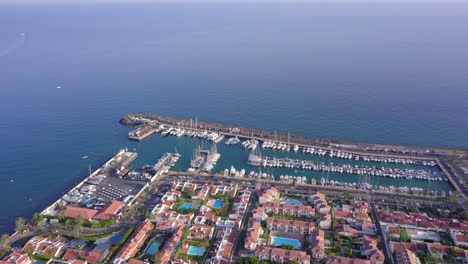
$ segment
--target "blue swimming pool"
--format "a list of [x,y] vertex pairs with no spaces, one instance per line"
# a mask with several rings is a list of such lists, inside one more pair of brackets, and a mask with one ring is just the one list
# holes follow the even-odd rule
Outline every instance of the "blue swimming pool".
[[221,208],[224,203],[224,201],[218,200],[216,200],[213,205],[213,209],[214,208],[218,209],[216,208]]
[[205,251],[205,249],[203,248],[201,248],[190,246],[188,252],[186,252],[190,255],[194,255],[203,256],[203,255]]
[[113,236],[108,240],[109,242],[114,244],[119,242],[125,234],[126,232],[126,230],[124,230],[122,231],[117,234]]
[[154,255],[159,248],[161,244],[160,242],[153,242],[148,248],[146,252],[146,254],[150,255]]
[[303,205],[303,203],[297,200],[293,200],[289,199],[284,201],[281,203],[286,204],[301,205]]
[[187,210],[192,208],[193,206],[193,204],[191,203],[185,203],[181,205],[181,207],[180,205],[178,209],[185,209]]
[[301,244],[297,239],[293,239],[278,237],[272,237],[272,242],[271,244],[275,246],[279,246],[283,245],[292,246],[296,248],[298,248],[302,245]]

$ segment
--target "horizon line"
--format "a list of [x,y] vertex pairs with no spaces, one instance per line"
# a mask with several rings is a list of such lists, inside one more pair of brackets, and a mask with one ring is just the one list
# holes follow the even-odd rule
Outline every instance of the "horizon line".
[[461,0],[0,0],[0,4],[18,5],[29,4],[33,5],[52,4],[63,5],[74,4],[72,5],[81,4],[182,4],[186,3],[201,4],[278,4],[374,4],[372,5],[379,4],[468,4],[468,2]]

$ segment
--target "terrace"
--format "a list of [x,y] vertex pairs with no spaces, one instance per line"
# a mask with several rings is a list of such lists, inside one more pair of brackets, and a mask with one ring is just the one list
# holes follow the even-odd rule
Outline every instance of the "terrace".
[[181,241],[182,246],[178,249],[174,255],[174,259],[178,259],[186,261],[190,261],[201,262],[206,258],[207,250],[210,246],[212,241],[208,239],[194,239],[188,238],[188,232],[184,230],[183,235]]

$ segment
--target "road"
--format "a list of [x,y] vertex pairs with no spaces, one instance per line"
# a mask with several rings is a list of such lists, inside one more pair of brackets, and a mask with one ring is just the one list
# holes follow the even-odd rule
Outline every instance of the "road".
[[[239,230],[239,235],[237,239],[241,239],[245,238],[245,234],[246,234],[248,226],[248,221],[252,211],[253,204],[257,202],[258,200],[256,192],[252,191],[252,193],[245,214],[244,213],[242,224]],[[234,245],[233,252],[233,256],[234,256],[238,257],[238,253],[240,244],[244,245],[244,241],[237,241]],[[236,259],[233,259],[232,263],[234,263]]]
[[377,228],[378,233],[381,237],[381,241],[383,242],[383,246],[384,252],[386,259],[386,263],[390,264],[394,264],[393,256],[389,246],[387,238],[385,234],[382,229],[382,227],[379,220],[376,208],[374,202],[370,202],[370,206],[372,217]]
[[461,205],[464,206],[464,201],[468,200],[468,196],[467,196],[462,188],[456,180],[456,176],[452,175],[452,173],[448,167],[447,163],[444,161],[446,160],[440,159],[438,157],[437,161],[439,165],[440,168],[450,181],[452,186],[457,190],[462,199],[461,201]]
[[138,223],[134,221],[130,222],[121,222],[111,227],[107,228],[92,228],[82,227],[78,232],[67,230],[61,225],[45,224],[38,228],[31,229],[31,231],[27,231],[22,233],[16,232],[9,237],[8,244],[11,245],[18,241],[28,237],[32,237],[43,234],[57,234],[63,236],[81,238],[89,237],[94,236],[101,236],[114,233],[118,231],[122,230]]
[[[195,173],[181,172],[170,172],[159,180],[161,181],[170,182],[180,180],[190,180],[191,182],[203,184],[208,183],[221,183],[225,184],[234,183],[244,183],[254,189],[258,182],[278,188],[280,191],[284,191],[288,190],[294,192],[294,194],[299,195],[309,196],[311,192],[320,191],[327,195],[332,195],[337,196],[341,195],[345,192],[347,192],[352,196],[356,198],[367,196],[369,192],[368,190],[363,190],[351,188],[345,188],[329,186],[303,184],[299,184],[293,188],[287,183],[277,181],[252,179],[246,178],[228,177],[224,177],[220,175],[206,174],[203,175]],[[401,199],[405,199],[410,202],[419,203],[430,203],[433,205],[448,206],[447,202],[442,202],[433,197],[419,195],[398,193],[399,194],[393,193],[377,191],[372,191],[371,195],[376,199],[381,200],[395,200],[395,198]]]

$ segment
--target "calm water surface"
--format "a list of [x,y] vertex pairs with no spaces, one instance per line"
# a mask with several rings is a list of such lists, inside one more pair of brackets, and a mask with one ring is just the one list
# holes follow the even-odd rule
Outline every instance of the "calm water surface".
[[[0,6],[0,112],[0,161],[0,232],[11,231],[15,217],[27,217],[44,208],[85,176],[89,166],[96,168],[121,148],[135,149],[141,154],[135,165],[152,163],[164,152],[176,150],[184,154],[177,168],[184,169],[188,164],[193,147],[200,143],[193,140],[155,137],[141,143],[129,142],[126,137],[129,128],[118,125],[119,117],[130,112],[146,112],[263,129],[363,142],[468,149],[468,119],[468,33],[468,5],[192,5],[162,5]],[[239,148],[228,147],[218,146],[223,156],[215,170],[243,166],[248,154]],[[375,179],[378,184],[398,184],[387,179]],[[352,181],[349,176],[335,175],[341,181]],[[295,174],[295,172],[277,170],[275,174]],[[435,185],[428,188],[447,188]],[[414,181],[406,184],[422,185]]]

